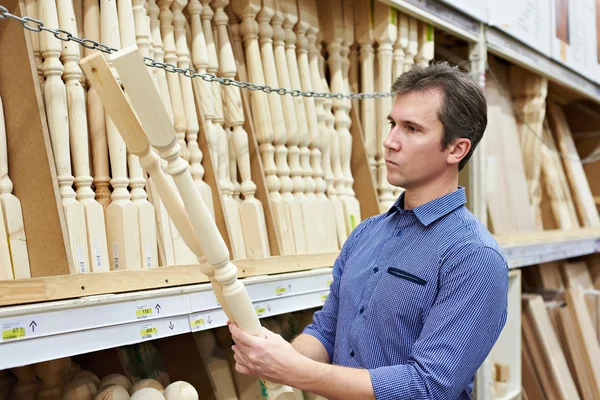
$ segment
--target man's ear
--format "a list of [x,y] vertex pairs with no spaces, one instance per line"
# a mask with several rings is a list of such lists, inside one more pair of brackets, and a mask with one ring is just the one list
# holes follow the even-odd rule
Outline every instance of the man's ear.
[[449,145],[449,151],[447,161],[450,164],[459,164],[462,159],[468,154],[471,148],[471,141],[466,138],[460,138]]

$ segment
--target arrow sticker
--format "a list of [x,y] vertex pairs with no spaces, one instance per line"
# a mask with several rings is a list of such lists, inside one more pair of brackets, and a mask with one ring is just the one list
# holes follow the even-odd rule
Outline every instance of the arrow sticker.
[[155,308],[158,314],[160,314],[160,310],[161,308],[160,304],[156,304]]
[[170,322],[169,320],[169,326],[168,324],[169,329],[173,330],[174,329],[174,325],[171,320]]
[[212,324],[212,319],[210,318],[210,314],[207,318],[207,322],[210,324]]
[[33,319],[29,325],[31,329],[32,332],[35,332],[35,328],[37,325],[37,324]]
[[269,303],[267,309],[270,313],[271,310],[271,307]]

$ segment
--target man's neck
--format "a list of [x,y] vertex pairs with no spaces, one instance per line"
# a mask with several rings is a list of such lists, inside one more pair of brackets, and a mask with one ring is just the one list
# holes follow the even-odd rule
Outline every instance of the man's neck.
[[420,186],[404,190],[404,210],[412,209],[448,194],[458,190],[458,178],[450,180],[441,180],[430,182],[424,186]]

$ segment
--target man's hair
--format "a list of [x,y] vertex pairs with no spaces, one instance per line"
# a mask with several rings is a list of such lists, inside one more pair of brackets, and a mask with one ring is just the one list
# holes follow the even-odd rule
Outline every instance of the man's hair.
[[468,138],[471,143],[470,152],[459,162],[459,172],[467,164],[484,133],[487,125],[487,104],[485,96],[481,88],[465,73],[445,62],[441,62],[425,66],[416,65],[396,79],[392,86],[393,95],[399,95],[412,92],[439,90],[442,94],[442,102],[438,111],[438,117],[443,126],[442,149],[446,148],[449,144],[459,138]]

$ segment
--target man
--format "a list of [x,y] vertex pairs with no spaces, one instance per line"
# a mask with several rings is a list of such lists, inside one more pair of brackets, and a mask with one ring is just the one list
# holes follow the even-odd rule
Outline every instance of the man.
[[464,189],[458,186],[458,177],[484,133],[487,123],[486,100],[480,88],[463,73],[445,63],[423,67],[416,66],[397,79],[392,88],[396,100],[389,115],[390,131],[384,142],[388,183],[406,189],[388,212],[366,219],[351,233],[335,263],[330,294],[321,310],[315,313],[313,322],[290,344],[265,329],[265,338],[253,338],[231,323],[237,371],[285,384],[332,399],[470,399],[475,373],[489,353],[505,324],[507,315],[508,266],[499,247],[489,232],[467,209]]

